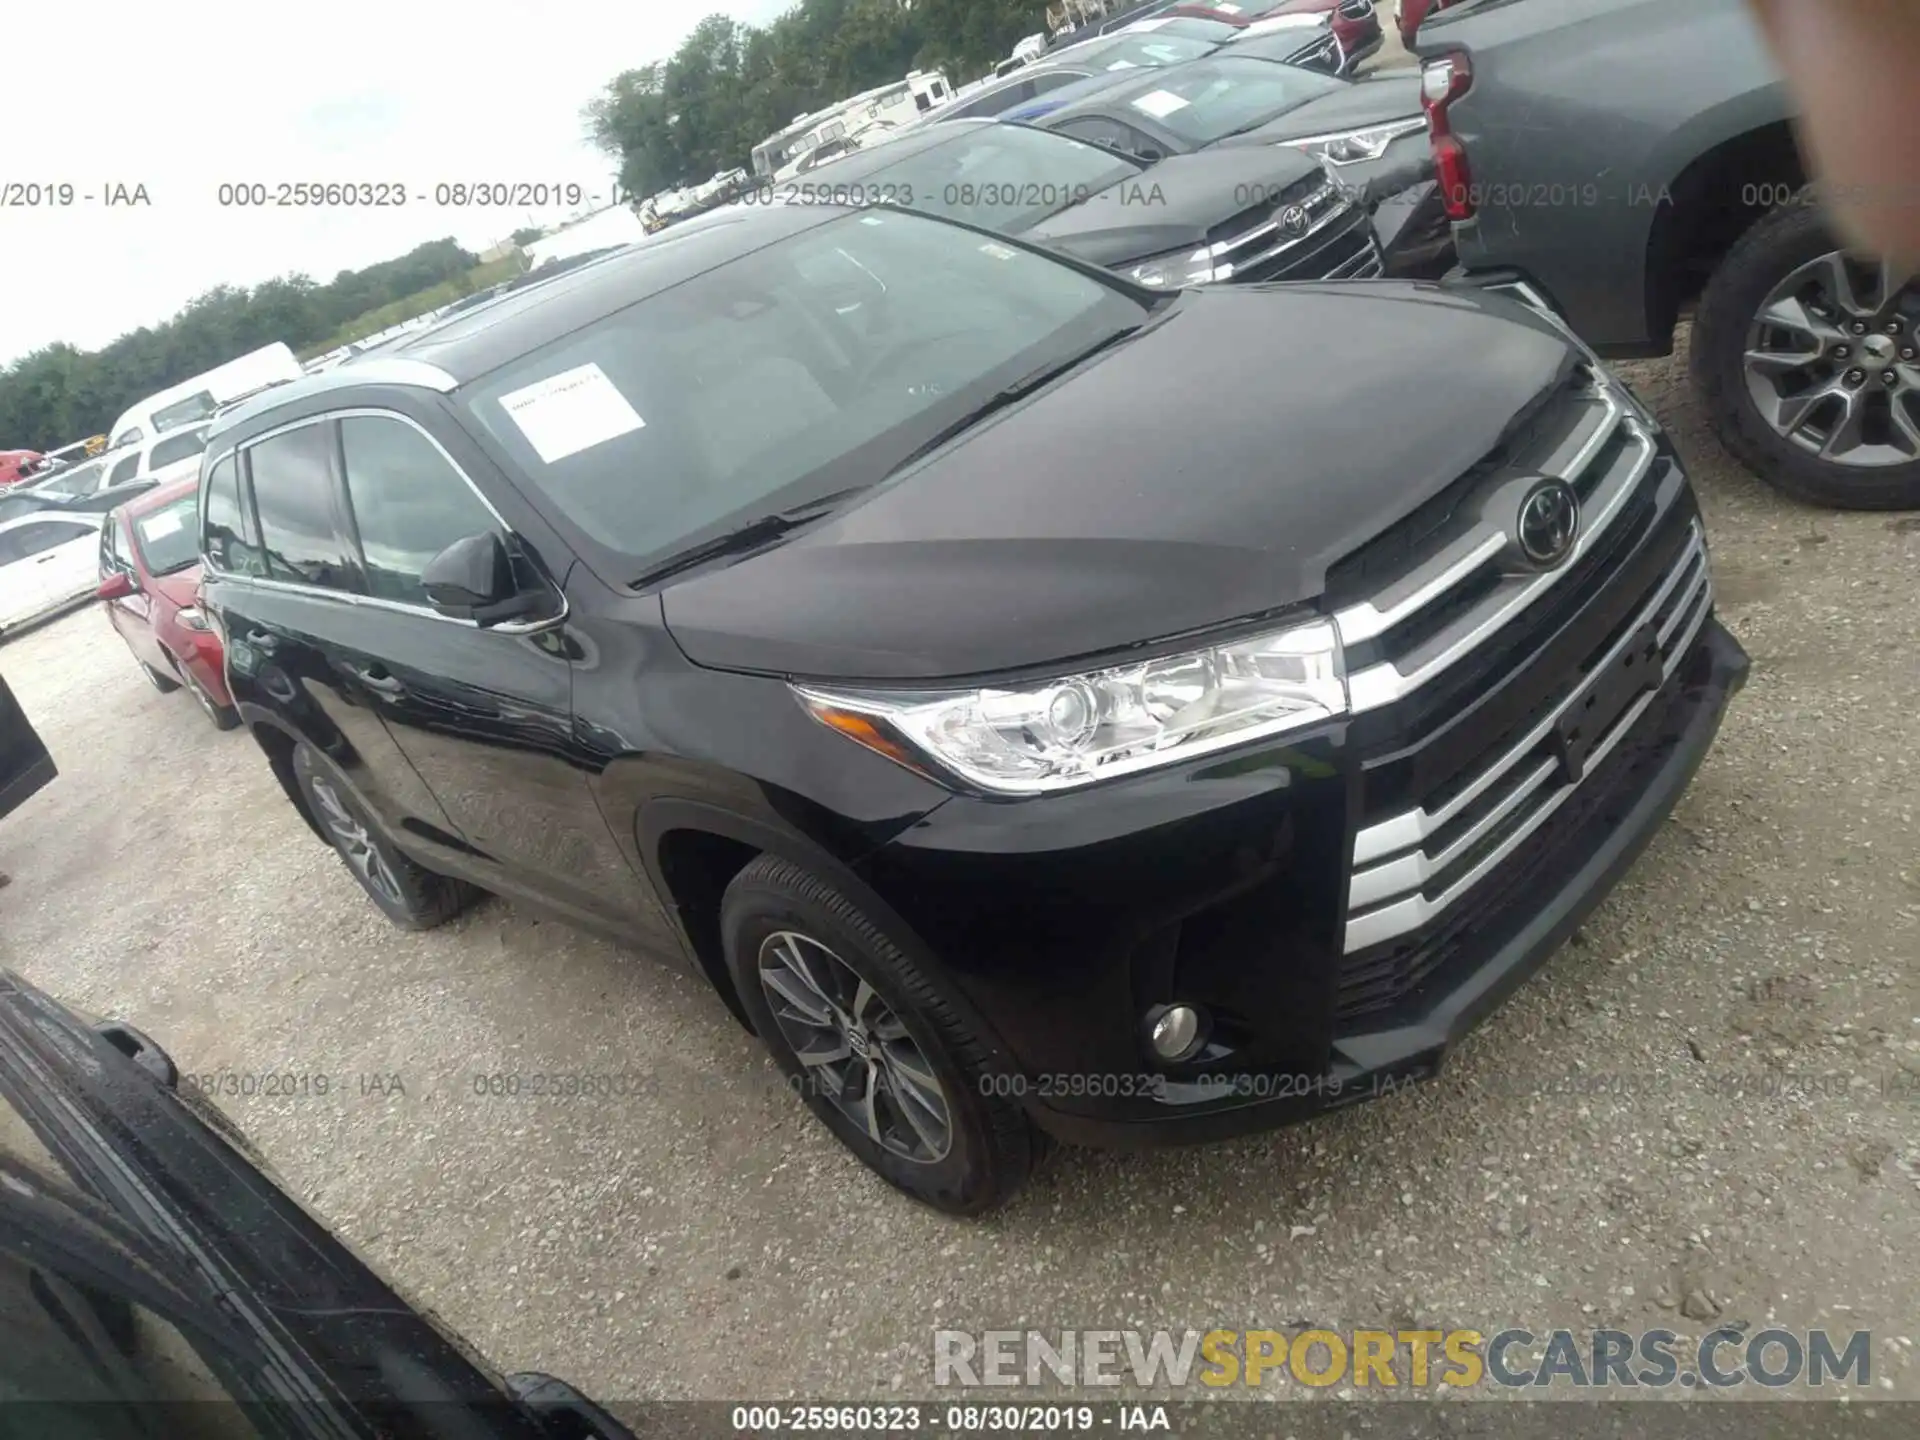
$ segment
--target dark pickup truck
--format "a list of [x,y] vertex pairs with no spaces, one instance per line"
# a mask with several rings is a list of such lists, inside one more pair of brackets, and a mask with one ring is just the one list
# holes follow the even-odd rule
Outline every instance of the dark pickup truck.
[[1585,342],[1609,359],[1667,354],[1680,317],[1692,312],[1691,370],[1702,408],[1724,446],[1766,482],[1809,503],[1854,509],[1920,509],[1920,284],[1876,258],[1849,253],[1831,228],[1795,139],[1793,101],[1744,0],[1463,0],[1422,22],[1417,37],[1432,144],[1460,264],[1473,280],[1526,284],[1553,304]]

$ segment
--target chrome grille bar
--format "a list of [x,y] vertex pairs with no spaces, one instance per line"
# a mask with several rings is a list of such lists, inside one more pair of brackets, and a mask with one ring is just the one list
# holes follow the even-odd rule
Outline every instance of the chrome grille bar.
[[[1631,451],[1625,464],[1598,480],[1578,542],[1568,559],[1552,571],[1500,578],[1487,595],[1412,655],[1385,659],[1353,673],[1349,678],[1350,706],[1356,712],[1369,711],[1402,699],[1467,657],[1500,628],[1549,592],[1605,534],[1652,467],[1658,449],[1652,432],[1613,395],[1604,395],[1603,418],[1578,444],[1559,477],[1574,483],[1598,460],[1614,437],[1624,429]],[[1489,525],[1468,536],[1408,580],[1409,593],[1383,604],[1379,597],[1343,609],[1334,616],[1345,645],[1375,638],[1477,577],[1506,545],[1506,536]]]
[[[1455,904],[1513,854],[1579,787],[1580,782],[1553,784],[1558,762],[1537,755],[1559,722],[1585,696],[1585,687],[1574,690],[1557,708],[1436,810],[1414,809],[1365,828],[1355,836],[1344,952],[1350,954],[1418,930]],[[1659,631],[1663,685],[1685,659],[1711,610],[1711,581],[1703,536],[1696,521],[1684,550],[1624,632],[1593,670],[1597,674],[1619,661],[1635,636],[1665,612]],[[1632,704],[1587,757],[1586,774],[1598,767],[1657,698],[1657,686]],[[1491,793],[1499,796],[1473,823],[1434,852],[1425,843]],[[1496,835],[1498,842],[1435,897],[1424,893],[1429,883]]]

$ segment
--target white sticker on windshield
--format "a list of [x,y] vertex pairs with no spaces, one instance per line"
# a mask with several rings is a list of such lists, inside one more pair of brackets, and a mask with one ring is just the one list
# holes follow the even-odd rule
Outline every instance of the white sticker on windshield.
[[1155,90],[1132,101],[1133,108],[1156,118],[1164,118],[1188,106],[1190,102],[1181,96],[1165,90]]
[[1212,8],[1227,14],[1236,15],[1241,14],[1241,6],[1220,0],[1220,3],[1215,3]]
[[979,248],[982,253],[999,260],[1010,260],[1016,257],[1019,252],[1012,248],[993,242],[982,243]]
[[184,515],[178,511],[164,511],[143,519],[139,522],[142,538],[149,541],[176,533],[182,529],[184,524]]
[[502,396],[499,402],[544,462],[551,464],[619,436],[643,429],[645,422],[599,367],[591,362]]
[[1106,67],[1109,72],[1129,70],[1135,68],[1139,68],[1133,62],[1122,59]]

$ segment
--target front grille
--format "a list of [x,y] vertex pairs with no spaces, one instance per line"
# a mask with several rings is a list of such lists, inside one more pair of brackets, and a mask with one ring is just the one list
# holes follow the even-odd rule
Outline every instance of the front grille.
[[[1458,904],[1520,849],[1587,781],[1565,778],[1556,736],[1619,667],[1641,660],[1657,668],[1657,677],[1604,731],[1590,737],[1581,776],[1590,777],[1657,699],[1693,645],[1711,609],[1711,584],[1704,540],[1697,521],[1692,521],[1680,550],[1637,609],[1580,668],[1580,675],[1518,734],[1465,774],[1456,775],[1410,808],[1366,824],[1353,839],[1344,949],[1349,956],[1419,930]],[[1388,954],[1342,976],[1343,1005],[1388,1005],[1427,976],[1415,950],[1410,957]],[[1392,984],[1384,984],[1382,966],[1391,971]]]
[[[1237,283],[1376,278],[1383,270],[1374,230],[1365,210],[1343,186],[1326,178],[1296,201],[1283,195],[1280,205],[1249,214],[1248,223],[1210,245],[1217,279]],[[1286,225],[1287,213],[1298,210],[1299,218],[1293,227]]]
[[[1571,388],[1556,395],[1491,457],[1381,538],[1335,566],[1328,579],[1341,638],[1348,654],[1350,706],[1359,715],[1393,704],[1436,682],[1474,655],[1493,634],[1543,600],[1554,588],[1591,576],[1604,551],[1619,542],[1659,450],[1654,435],[1598,373],[1583,367]],[[1556,569],[1538,572],[1514,564],[1507,518],[1477,514],[1472,502],[1490,487],[1523,475],[1564,478],[1581,495],[1582,529],[1575,552]],[[1347,601],[1359,573],[1369,577],[1367,598]]]
[[1330,33],[1289,57],[1286,63],[1306,68],[1337,73],[1343,64],[1344,57],[1337,37]]

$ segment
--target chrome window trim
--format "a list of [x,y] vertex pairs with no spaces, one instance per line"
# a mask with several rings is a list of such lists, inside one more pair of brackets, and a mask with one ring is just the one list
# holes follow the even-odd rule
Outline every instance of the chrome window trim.
[[[1554,764],[1544,761],[1526,774],[1492,810],[1436,858],[1415,848],[1511,773],[1539,745],[1586,690],[1579,687],[1540,724],[1488,766],[1463,792],[1433,813],[1418,808],[1360,830],[1354,841],[1343,952],[1348,955],[1412,933],[1447,911],[1508,858],[1572,795],[1628,734],[1687,658],[1713,608],[1710,566],[1702,529],[1695,521],[1688,543],[1621,638],[1611,647],[1597,669],[1615,662],[1643,625],[1662,612],[1684,580],[1688,582],[1657,635],[1664,652],[1661,683],[1638,700],[1619,718],[1605,739],[1590,752],[1582,780],[1560,786],[1491,851],[1432,900],[1420,892],[1424,884],[1529,801],[1553,777]],[[1356,918],[1353,910],[1376,906]]]
[[[432,618],[442,622],[509,635],[535,634],[564,624],[570,614],[570,603],[562,587],[549,576],[545,577],[560,599],[558,614],[534,621],[509,621],[483,628],[474,620],[446,615],[427,605],[358,594],[264,577],[246,576],[214,566],[204,548],[203,534],[202,564],[207,573],[228,582]],[[493,517],[505,539],[516,534],[492,502],[433,433],[404,413],[377,406],[358,405],[297,419],[258,434],[209,461],[203,471],[203,477],[225,460],[262,442],[299,429],[351,418],[393,419],[409,426],[429,441],[441,457]]]

